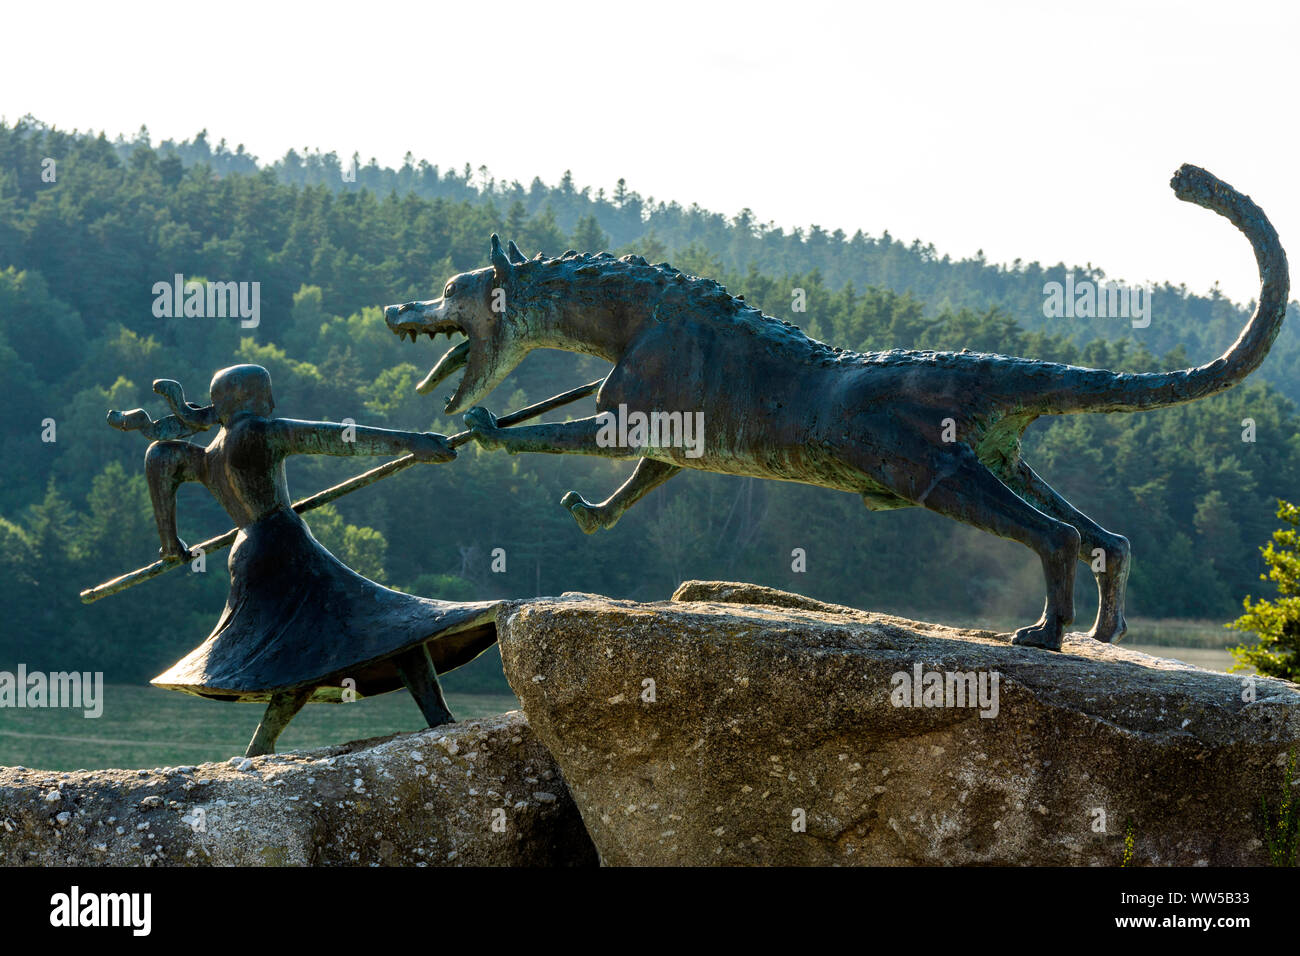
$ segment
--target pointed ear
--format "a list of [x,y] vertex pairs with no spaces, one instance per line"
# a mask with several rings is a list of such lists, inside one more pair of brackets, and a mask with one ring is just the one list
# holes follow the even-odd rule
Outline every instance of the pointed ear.
[[512,266],[501,246],[498,236],[494,233],[491,237],[491,245],[490,260],[494,270],[496,282],[506,282],[512,270]]
[[513,240],[509,240],[507,247],[508,257],[511,263],[516,265],[526,262],[527,259]]

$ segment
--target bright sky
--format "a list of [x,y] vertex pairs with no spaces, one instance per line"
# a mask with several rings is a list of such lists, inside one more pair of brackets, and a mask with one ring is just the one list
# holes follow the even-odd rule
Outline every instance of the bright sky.
[[868,3],[594,3],[372,3],[111,3],[8,6],[0,71],[0,112],[10,123],[27,112],[58,127],[132,134],[143,122],[157,140],[188,138],[202,128],[269,161],[305,145],[398,165],[406,151],[444,166],[486,165],[498,178],[555,182],[570,168],[578,184],[610,189],[621,175],[639,193],[732,214],[745,207],[785,228],[811,223],[929,242],[958,258],[982,249],[991,261],[1093,262],[1124,281],[1171,280],[1205,292],[1217,279],[1230,297],[1244,302],[1258,287],[1249,247],[1224,220],[1175,200],[1166,182],[1181,162],[1200,164],[1257,199],[1285,242],[1300,257],[1300,185],[1297,181],[1296,54],[1300,5],[1284,2]]

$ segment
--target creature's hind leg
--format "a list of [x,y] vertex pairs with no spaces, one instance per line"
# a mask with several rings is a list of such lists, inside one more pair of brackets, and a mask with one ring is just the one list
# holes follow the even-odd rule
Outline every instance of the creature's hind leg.
[[246,757],[274,754],[276,740],[291,720],[311,698],[315,688],[310,686],[291,691],[273,693],[263,718],[245,752]]
[[1124,611],[1126,585],[1130,563],[1130,549],[1128,540],[1122,536],[1108,531],[1079,511],[1054,490],[1022,460],[1014,473],[1008,476],[1008,483],[1046,513],[1075,527],[1082,537],[1079,559],[1093,568],[1098,588],[1099,607],[1096,621],[1087,636],[1105,642],[1115,642],[1127,632]]
[[603,502],[596,504],[589,503],[576,492],[570,491],[563,496],[561,504],[571,512],[584,533],[591,534],[598,530],[612,528],[628,509],[650,491],[667,481],[681,470],[680,466],[643,457],[638,463],[632,475],[617,491]]
[[927,491],[918,496],[917,503],[933,511],[1026,545],[1040,557],[1047,585],[1047,596],[1043,615],[1037,623],[1015,632],[1012,643],[1059,650],[1065,629],[1073,620],[1073,573],[1080,546],[1080,535],[1071,525],[1048,516],[1020,497],[975,458],[968,448],[953,445],[949,454],[956,459]]

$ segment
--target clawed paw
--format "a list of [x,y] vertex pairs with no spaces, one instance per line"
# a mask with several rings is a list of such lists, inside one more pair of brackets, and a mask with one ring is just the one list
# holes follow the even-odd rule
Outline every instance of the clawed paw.
[[1040,622],[1032,626],[1019,629],[1014,633],[1011,644],[1019,646],[1030,646],[1059,652],[1063,641],[1063,630],[1059,625],[1053,627],[1044,622]]
[[172,563],[187,561],[193,557],[187,545],[181,539],[177,538],[166,546],[159,549],[159,556],[161,560]]
[[584,499],[576,491],[569,491],[562,497],[561,504],[572,514],[582,531],[587,534],[591,534],[605,527],[597,512],[597,506],[592,505]]
[[472,432],[475,440],[486,447],[494,447],[500,443],[495,439],[500,431],[496,416],[486,408],[481,406],[476,406],[465,413],[463,420],[467,429]]
[[1087,632],[1085,636],[1103,643],[1115,643],[1127,634],[1126,622],[1121,614],[1118,620],[1108,626],[1099,623]]

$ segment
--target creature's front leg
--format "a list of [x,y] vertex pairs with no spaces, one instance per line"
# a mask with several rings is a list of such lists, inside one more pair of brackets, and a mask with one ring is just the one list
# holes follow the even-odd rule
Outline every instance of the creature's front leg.
[[643,457],[627,481],[609,498],[598,504],[589,503],[576,492],[570,491],[564,495],[560,503],[571,512],[584,533],[591,534],[598,530],[612,528],[626,511],[637,501],[650,491],[667,481],[681,470],[680,466]]
[[594,455],[622,459],[642,457],[644,450],[634,446],[621,445],[603,440],[610,431],[607,418],[596,416],[563,423],[533,425],[502,428],[498,426],[496,417],[484,407],[474,407],[465,414],[464,421],[476,441],[484,447],[504,450],[512,454],[524,452],[535,453],[564,453]]

